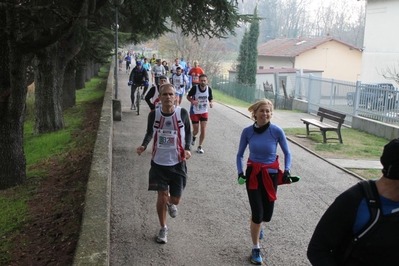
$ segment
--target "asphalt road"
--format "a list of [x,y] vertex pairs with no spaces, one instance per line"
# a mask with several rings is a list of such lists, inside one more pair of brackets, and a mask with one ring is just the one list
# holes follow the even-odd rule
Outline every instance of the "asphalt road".
[[[178,208],[179,214],[174,220],[168,216],[167,224],[169,229],[168,243],[164,245],[156,243],[155,238],[160,227],[156,213],[156,192],[147,191],[151,155],[149,149],[140,156],[134,151],[141,143],[145,133],[148,110],[146,103],[140,116],[130,109],[130,89],[126,86],[128,73],[121,72],[119,82],[119,94],[122,101],[122,121],[114,123],[111,229],[110,264],[114,266],[137,265],[171,266],[196,265],[200,266],[219,265],[250,265],[249,257],[252,246],[249,229],[250,210],[245,188],[237,184],[237,175],[235,160],[240,134],[245,126],[252,124],[251,120],[239,113],[223,105],[216,103],[210,113],[206,137],[203,147],[206,153],[198,155],[193,147],[192,156],[187,162],[188,172],[187,186]],[[269,266],[310,265],[306,257],[306,249],[313,230],[320,217],[334,198],[347,188],[356,183],[358,179],[290,142],[293,159],[291,173],[303,177],[299,183],[279,186],[273,219],[270,223],[264,224],[265,238],[260,242],[265,264]],[[183,107],[188,108],[188,101],[183,99]]]

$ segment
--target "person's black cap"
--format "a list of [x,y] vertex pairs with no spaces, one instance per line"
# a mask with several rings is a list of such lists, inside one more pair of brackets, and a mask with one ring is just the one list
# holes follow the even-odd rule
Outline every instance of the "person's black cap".
[[387,144],[384,146],[383,153],[380,159],[380,161],[383,167],[382,171],[384,176],[386,178],[399,180],[399,138],[391,141]]
[[163,75],[162,75],[158,78],[162,79],[166,79],[167,81],[167,77]]

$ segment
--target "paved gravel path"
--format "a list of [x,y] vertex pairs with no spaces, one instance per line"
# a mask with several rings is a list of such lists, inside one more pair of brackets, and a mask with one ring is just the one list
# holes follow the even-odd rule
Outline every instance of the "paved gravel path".
[[[174,219],[168,218],[169,235],[167,244],[162,245],[155,243],[155,237],[159,229],[159,225],[155,209],[156,193],[147,191],[150,162],[150,154],[148,150],[140,157],[135,152],[136,147],[140,145],[145,133],[148,110],[147,105],[140,116],[130,109],[129,91],[126,85],[128,77],[121,77],[119,93],[122,103],[122,122],[114,122],[111,230],[111,265],[155,265],[180,266],[187,265],[249,265],[249,255],[252,246],[249,231],[249,218],[250,212],[245,188],[237,184],[235,161],[239,138],[243,128],[253,122],[238,112],[218,103],[211,109],[206,139],[203,145],[206,154],[198,154],[193,151],[192,158],[187,161],[189,179],[179,208],[179,216]],[[310,265],[306,257],[306,248],[314,228],[321,215],[338,194],[359,181],[355,177],[310,153],[295,144],[290,143],[293,160],[291,172],[300,175],[303,179],[298,183],[279,187],[278,196],[272,221],[265,225],[265,237],[261,242],[265,266]],[[276,120],[271,120],[278,125],[281,120],[277,111]],[[183,106],[188,108],[188,103],[185,99]]]

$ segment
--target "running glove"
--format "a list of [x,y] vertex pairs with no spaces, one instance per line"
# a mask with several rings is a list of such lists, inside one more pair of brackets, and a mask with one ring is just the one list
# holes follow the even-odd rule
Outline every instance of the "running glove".
[[131,81],[130,81],[128,82],[128,86],[130,86],[134,83]]
[[289,170],[285,170],[282,178],[283,183],[291,183],[291,181],[290,176],[291,178],[290,172]]
[[145,87],[148,87],[149,86],[149,82],[147,81],[145,81]]
[[290,172],[289,170],[285,170],[282,178],[283,183],[291,183],[298,182],[300,180],[300,176],[291,176]]
[[239,173],[238,176],[238,184],[242,185],[246,182],[246,178],[243,173]]

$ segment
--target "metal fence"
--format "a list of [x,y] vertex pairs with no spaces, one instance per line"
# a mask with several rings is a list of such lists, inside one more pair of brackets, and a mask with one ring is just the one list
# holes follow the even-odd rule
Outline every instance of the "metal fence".
[[[360,116],[386,123],[399,124],[399,92],[395,87],[388,83],[375,83],[375,84],[356,82],[351,82],[332,79],[328,79],[316,77],[311,74],[302,74],[297,73],[296,75],[286,76],[287,86],[283,89],[280,83],[273,88],[256,86],[250,87],[231,81],[226,77],[213,77],[212,82],[212,88],[220,90],[226,94],[241,100],[251,103],[263,98],[267,98],[273,100],[276,109],[282,109],[291,110],[293,98],[298,99],[308,102],[308,113],[316,113],[319,107],[322,107],[346,114],[346,124],[351,125],[353,116]],[[280,80],[277,73],[276,80]]]
[[317,112],[318,107],[329,108],[347,115],[347,124],[351,124],[352,116],[360,116],[386,123],[399,124],[399,107],[398,102],[399,96],[399,92],[392,84],[386,83],[370,83],[339,81],[340,80],[318,78],[311,75],[297,75],[295,86],[295,98],[304,100],[308,102],[308,112],[312,113]]
[[211,84],[212,89],[216,89],[222,91],[223,93],[235,98],[242,100],[249,103],[252,103],[260,99],[265,98],[264,90],[259,87],[255,86],[246,86],[242,84],[235,82],[230,82],[227,77],[219,76],[221,77],[213,77],[212,80],[212,86]]
[[346,114],[346,119],[345,123],[350,125],[352,122],[352,117],[354,113],[354,107],[347,105],[347,94],[350,92],[356,91],[356,83],[331,79],[325,79],[314,76],[310,74],[304,75],[297,73],[296,77],[294,98],[303,100],[308,102],[308,113],[316,113],[319,107],[323,107],[329,109]]

